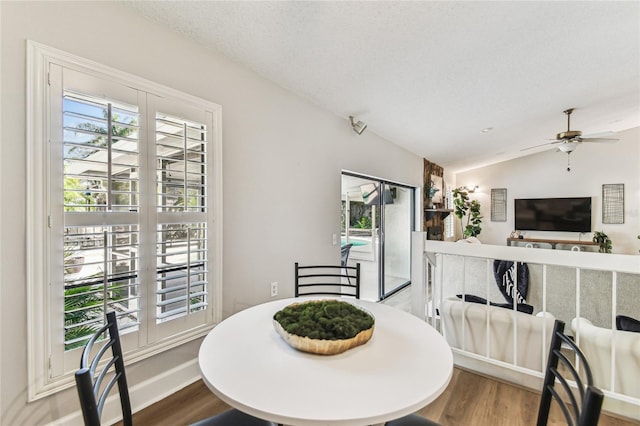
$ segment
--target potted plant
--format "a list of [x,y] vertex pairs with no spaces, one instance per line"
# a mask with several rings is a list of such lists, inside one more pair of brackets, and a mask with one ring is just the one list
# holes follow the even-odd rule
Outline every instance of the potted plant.
[[371,220],[366,216],[362,216],[356,223],[354,226],[355,228],[366,229],[370,229],[371,227]]
[[593,242],[599,244],[599,253],[612,253],[612,243],[611,239],[607,235],[607,234],[602,231],[595,231],[593,238]]
[[[478,236],[481,232],[482,228],[481,227],[482,217],[480,214],[480,203],[476,200],[470,200],[468,192],[462,188],[457,188],[453,190],[454,202],[454,213],[461,222],[461,230],[464,237],[465,238]],[[466,224],[462,222],[466,216]]]
[[440,191],[440,189],[435,187],[435,183],[432,181],[429,182],[429,187],[427,188],[425,192],[427,196],[428,202],[427,208],[434,208],[434,204],[433,204],[432,200],[436,193]]

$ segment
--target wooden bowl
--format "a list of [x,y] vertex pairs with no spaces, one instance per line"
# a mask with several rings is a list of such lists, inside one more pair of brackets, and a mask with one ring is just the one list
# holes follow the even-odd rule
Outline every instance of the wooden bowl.
[[[375,323],[369,328],[361,331],[352,338],[332,340],[320,339],[314,339],[304,336],[295,335],[286,331],[278,321],[274,317],[273,324],[275,329],[280,336],[291,346],[296,349],[304,352],[322,355],[332,355],[341,353],[358,346],[366,343],[372,337]],[[356,306],[356,308],[373,317],[370,313]]]

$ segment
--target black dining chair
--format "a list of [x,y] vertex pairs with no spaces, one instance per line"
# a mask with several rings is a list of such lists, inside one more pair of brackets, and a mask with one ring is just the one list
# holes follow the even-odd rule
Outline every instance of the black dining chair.
[[[555,401],[560,408],[568,425],[575,426],[597,426],[604,397],[602,391],[593,385],[593,379],[590,367],[586,358],[573,339],[564,333],[565,323],[556,319],[553,331],[538,414],[537,425],[542,426],[547,424],[552,401]],[[570,386],[569,381],[575,382],[575,389]]]
[[[350,250],[353,245],[352,243],[344,245],[341,248],[341,265],[344,269],[347,266]],[[350,282],[350,278],[347,278],[349,282]]]
[[[81,355],[80,368],[75,374],[76,384],[85,425],[90,426],[100,426],[102,411],[107,397],[116,383],[119,391],[124,426],[129,426],[133,424],[130,402],[120,340],[115,312],[107,312],[107,323],[93,334],[86,344]],[[92,359],[91,355],[94,345],[108,331],[108,339]],[[107,363],[98,368],[105,355],[111,348],[111,356]],[[103,379],[111,377],[104,387],[102,385]]]
[[231,409],[217,415],[199,421],[190,425],[191,426],[279,426],[281,425],[254,417],[236,409]]
[[341,246],[341,263],[342,267],[346,267],[347,266],[348,258],[350,253],[350,249],[351,249],[353,245],[352,243]]
[[428,419],[417,414],[411,414],[401,418],[385,423],[385,426],[440,426],[440,424],[432,421]]
[[[117,383],[123,416],[123,426],[132,426],[133,420],[120,339],[115,311],[107,312],[107,323],[93,334],[86,344],[81,355],[80,368],[75,374],[77,388],[85,426],[100,426],[103,407],[108,395]],[[199,421],[194,425],[201,426],[275,426],[275,424],[249,415],[235,409],[231,409],[215,416]],[[104,336],[106,341],[92,359],[91,355],[95,344]],[[110,348],[111,350],[111,357],[105,356]],[[103,385],[104,380],[109,377],[109,381]]]
[[360,299],[360,262],[353,266],[318,265],[308,266],[300,266],[298,262],[295,263],[295,297],[311,295],[323,295],[350,296]]

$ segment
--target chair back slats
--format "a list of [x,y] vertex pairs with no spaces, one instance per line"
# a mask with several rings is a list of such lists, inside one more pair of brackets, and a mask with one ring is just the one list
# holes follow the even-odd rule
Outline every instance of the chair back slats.
[[[76,383],[85,426],[100,426],[102,412],[106,399],[116,384],[118,385],[120,400],[123,416],[123,425],[132,426],[132,415],[120,340],[115,312],[107,312],[107,324],[96,331],[87,342],[83,350],[80,361],[80,366],[75,375]],[[92,353],[95,343],[103,336],[107,339],[92,358]],[[110,348],[111,355],[107,360],[107,357]],[[103,385],[106,377],[110,379]]]
[[99,397],[99,393],[102,386],[102,382],[109,372],[115,363],[115,358],[111,358],[108,362],[99,372],[96,378],[95,372],[90,369],[91,375],[94,379],[93,391],[97,398]]
[[[553,368],[552,372],[556,380],[561,384],[566,396],[570,399],[569,404],[566,404],[562,397],[559,396],[554,387],[548,387],[549,390],[553,395],[557,402],[563,410],[568,422],[570,422],[571,417],[567,408],[572,407],[573,415],[574,419],[579,417],[579,405],[578,401],[576,397],[572,391],[568,381],[564,377],[557,369]],[[583,400],[582,394],[580,397],[580,404]],[[581,386],[579,383],[577,387]]]
[[562,402],[561,404],[562,398],[558,392],[552,387],[548,389],[548,390],[554,399],[559,402],[559,406],[564,416],[568,426],[576,426],[573,419],[575,414],[572,415],[572,413],[569,409],[568,405]]
[[[91,357],[91,353],[95,344],[103,335],[109,328],[109,324],[107,323],[95,332],[86,343],[82,353],[80,362],[81,368],[85,368],[82,366],[88,366],[92,365]],[[101,350],[102,354],[98,353],[94,358],[94,361],[100,361],[101,356],[106,350],[104,351]],[[93,372],[95,372],[95,368],[93,368]]]
[[[554,353],[562,363],[566,370],[568,374],[570,374],[573,380],[576,384],[576,387],[578,394],[579,392],[580,400],[583,403],[585,395],[585,387],[593,381],[588,375],[586,379],[586,383],[583,381],[578,372],[573,366],[570,360],[560,351],[554,351]],[[557,378],[561,379],[566,382],[564,378],[558,371],[555,367],[553,370]],[[582,371],[586,374],[586,367],[584,360],[580,363],[583,369]]]
[[[346,274],[341,274],[337,273],[339,274],[309,274],[299,275],[299,278],[319,278],[317,277],[327,278],[332,277],[337,278],[341,278],[346,276]],[[349,277],[354,278],[355,278],[355,275]]]
[[[567,425],[574,426],[597,426],[603,400],[603,394],[599,389],[593,386],[593,380],[590,367],[586,358],[583,353],[574,341],[564,333],[565,323],[556,319],[551,342],[538,414],[537,426],[543,426],[547,424],[552,400],[556,401],[566,419]],[[563,392],[559,392],[555,386],[557,381],[561,385]],[[570,352],[571,356],[567,356]]]
[[112,377],[106,385],[103,392],[99,396],[97,400],[98,412],[101,413],[105,402],[114,385],[117,383],[122,373],[117,373]]
[[[300,296],[313,296],[318,295],[337,296],[342,296],[346,295],[344,293],[327,291],[305,291],[304,293],[299,295]],[[352,295],[350,296],[354,296],[356,295]]]
[[351,296],[356,298],[360,298],[360,263],[355,266],[317,265],[308,265],[302,266],[295,262],[295,296],[316,295]]
[[[568,345],[579,361],[578,362],[581,368],[585,375],[586,381],[589,384],[593,383],[593,378],[592,374],[591,369],[585,355],[575,342],[575,341],[563,333],[559,337],[565,345]],[[567,358],[565,356],[565,361],[569,362]]]
[[[339,269],[347,269],[355,271],[358,268],[355,266],[349,266],[343,267],[345,266],[329,265],[299,265],[299,269],[301,270],[312,269],[323,268],[334,269],[338,268]],[[326,274],[321,274],[324,275]]]

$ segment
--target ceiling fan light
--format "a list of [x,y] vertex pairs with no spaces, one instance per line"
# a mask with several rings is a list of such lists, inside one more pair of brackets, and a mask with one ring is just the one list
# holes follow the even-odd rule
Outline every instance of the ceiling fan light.
[[576,142],[567,142],[560,144],[558,147],[559,150],[566,153],[570,153],[577,147],[578,143]]

